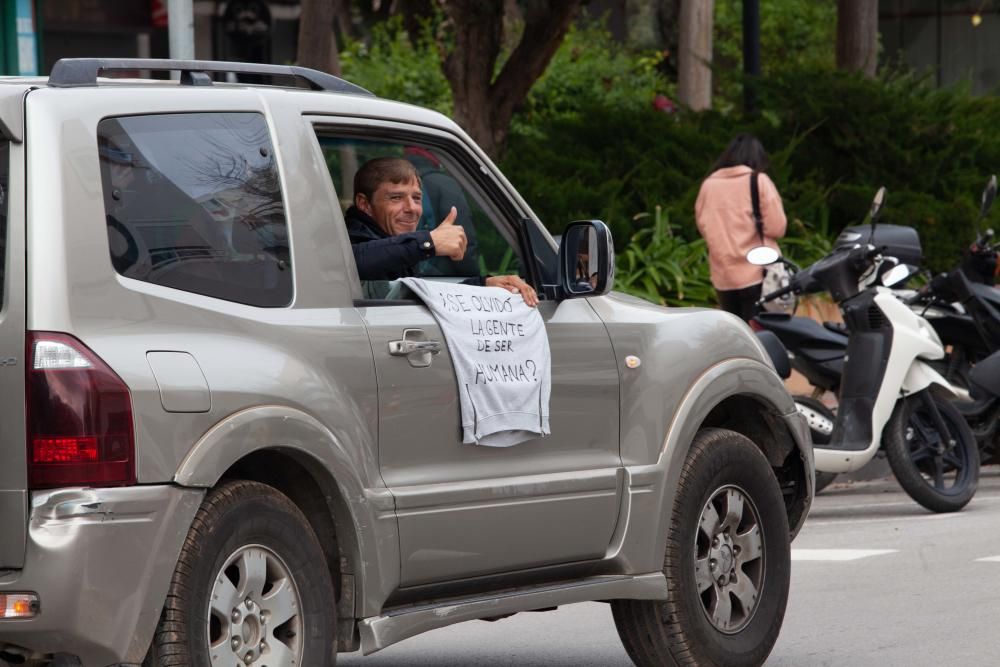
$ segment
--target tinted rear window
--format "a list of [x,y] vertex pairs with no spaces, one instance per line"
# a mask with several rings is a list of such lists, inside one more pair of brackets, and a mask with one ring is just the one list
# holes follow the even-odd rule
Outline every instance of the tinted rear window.
[[287,228],[275,159],[265,118],[258,113],[194,113],[139,116],[105,119],[98,125],[98,143],[111,261],[116,271],[124,276],[169,287],[254,306],[277,307],[291,303],[293,288]]

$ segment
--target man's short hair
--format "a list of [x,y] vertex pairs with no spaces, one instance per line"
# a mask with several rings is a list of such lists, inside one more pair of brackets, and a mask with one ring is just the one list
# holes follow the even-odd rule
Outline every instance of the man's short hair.
[[405,159],[393,157],[380,157],[368,161],[355,173],[353,186],[355,195],[362,194],[370,201],[378,187],[384,183],[401,184],[409,183],[415,179],[419,185],[420,180],[415,167]]

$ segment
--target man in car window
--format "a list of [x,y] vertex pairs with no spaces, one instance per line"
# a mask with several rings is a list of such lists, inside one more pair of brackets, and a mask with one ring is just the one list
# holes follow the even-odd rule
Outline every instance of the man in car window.
[[[401,158],[383,157],[367,161],[354,176],[354,205],[347,210],[345,215],[353,251],[361,280],[390,280],[417,275],[416,268],[421,261],[437,256],[459,261],[466,255],[467,239],[464,229],[455,223],[457,212],[454,206],[437,228],[430,231],[416,231],[423,210],[421,186],[418,174],[411,163]],[[521,294],[526,304],[532,306],[537,304],[537,295],[532,287],[516,275],[469,278],[463,283],[505,288],[512,293]]]

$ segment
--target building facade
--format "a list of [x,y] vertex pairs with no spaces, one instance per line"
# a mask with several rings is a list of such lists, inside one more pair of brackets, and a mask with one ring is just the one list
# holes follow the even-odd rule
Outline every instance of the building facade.
[[[167,0],[0,0],[0,18],[3,58],[0,62],[0,74],[47,74],[55,62],[65,57],[169,58]],[[232,0],[228,2],[205,0],[197,0],[191,3],[194,10],[195,58],[285,64],[294,62],[298,27],[299,1]],[[27,57],[26,52],[34,55],[34,63]],[[31,36],[31,45],[26,45],[26,36]]]
[[977,94],[994,93],[1000,85],[1000,3],[996,0],[880,0],[879,24],[883,63],[900,63],[932,76],[939,85],[951,85],[966,81],[970,83],[972,91]]

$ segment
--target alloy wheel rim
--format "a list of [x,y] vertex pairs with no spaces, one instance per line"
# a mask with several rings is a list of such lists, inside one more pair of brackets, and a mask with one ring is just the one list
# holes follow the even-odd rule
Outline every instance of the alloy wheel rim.
[[242,665],[276,667],[294,667],[302,664],[303,638],[300,594],[288,567],[276,553],[262,545],[248,545],[239,548],[228,557],[214,578],[208,609],[208,647],[212,665]]
[[726,485],[712,493],[702,510],[696,532],[694,551],[695,582],[703,612],[714,628],[725,634],[737,634],[749,624],[759,606],[764,579],[764,540],[759,513],[749,495],[738,486]]

